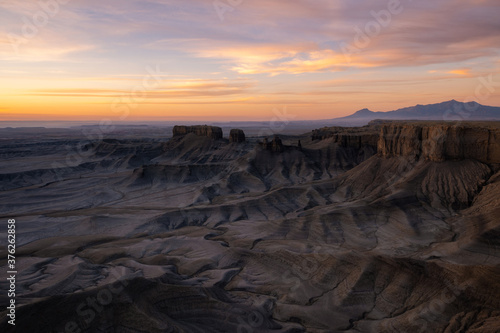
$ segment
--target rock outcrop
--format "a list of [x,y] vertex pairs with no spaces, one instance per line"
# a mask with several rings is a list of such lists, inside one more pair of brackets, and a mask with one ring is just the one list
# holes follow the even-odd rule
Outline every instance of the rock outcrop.
[[381,128],[378,143],[378,154],[385,157],[400,156],[417,159],[422,158],[432,161],[436,161],[472,159],[488,164],[500,164],[500,129],[488,128],[476,126],[472,124],[425,124],[393,123],[384,125]]
[[330,138],[335,136],[336,134],[341,133],[345,131],[345,127],[325,127],[320,129],[316,129],[312,131],[312,140],[322,140]]
[[369,146],[376,148],[378,143],[379,135],[375,128],[376,127],[367,129],[365,128],[356,128],[334,127],[329,128],[325,128],[314,130],[312,133],[312,140],[322,140],[326,139],[333,138],[333,142],[338,143],[342,147],[349,147],[359,149],[365,146]]
[[220,127],[204,125],[196,125],[194,126],[174,126],[173,131],[173,136],[179,136],[188,134],[193,133],[199,136],[204,136],[208,137],[212,139],[223,139],[223,132]]
[[229,141],[233,143],[242,143],[246,141],[245,134],[243,130],[239,129],[231,129],[229,137]]
[[282,152],[284,151],[284,147],[281,140],[278,136],[275,136],[271,142],[271,145],[270,150],[273,152]]
[[269,142],[267,138],[265,138],[263,142],[259,143],[262,148],[272,152],[275,153],[279,153],[284,151],[284,147],[281,140],[278,136],[274,136],[273,140]]
[[371,134],[367,133],[365,134],[356,135],[354,134],[337,134],[333,136],[334,142],[339,143],[340,146],[345,147],[349,147],[359,149],[365,146],[369,146],[376,147],[378,140],[378,134]]

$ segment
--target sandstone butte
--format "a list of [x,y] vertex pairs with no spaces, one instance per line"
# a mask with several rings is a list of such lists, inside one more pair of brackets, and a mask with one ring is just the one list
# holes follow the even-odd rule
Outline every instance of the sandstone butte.
[[178,136],[185,135],[191,133],[200,136],[204,136],[208,137],[212,139],[223,139],[223,132],[220,127],[204,125],[186,126],[178,125],[173,127],[173,137]]
[[229,137],[229,141],[235,143],[241,143],[246,141],[246,139],[244,131],[240,129],[231,129]]

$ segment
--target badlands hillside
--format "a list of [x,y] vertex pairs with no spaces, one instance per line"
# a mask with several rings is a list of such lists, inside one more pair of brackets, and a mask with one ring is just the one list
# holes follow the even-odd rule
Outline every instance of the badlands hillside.
[[[1,310],[0,332],[444,332],[500,332],[500,122],[476,123],[375,121],[366,126],[320,128],[304,135],[254,138],[237,129],[228,134],[213,126],[175,126],[171,139],[136,138],[83,141],[73,138],[0,140],[0,212],[2,220],[17,219],[17,320],[15,330],[7,323],[6,310]],[[6,246],[1,246],[1,272],[7,272]],[[5,309],[9,300],[4,292],[0,295],[0,306]],[[7,290],[7,281],[1,278],[0,289]]]

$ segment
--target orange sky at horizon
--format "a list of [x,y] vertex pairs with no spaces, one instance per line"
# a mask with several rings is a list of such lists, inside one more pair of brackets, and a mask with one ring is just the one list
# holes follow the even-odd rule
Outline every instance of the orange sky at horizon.
[[[198,0],[191,2],[152,0],[121,3],[114,0],[107,2],[74,0],[65,4],[56,0],[46,0],[52,7],[34,3],[8,2],[0,5],[0,60],[0,121],[98,121],[104,119],[120,121],[189,120],[212,121],[245,120],[268,120],[275,116],[276,110],[285,110],[291,120],[328,119],[350,115],[363,107],[375,111],[388,111],[419,104],[432,104],[454,99],[464,102],[474,100],[481,104],[500,106],[500,24],[497,19],[500,7],[496,1],[466,2],[438,1],[427,3],[391,0],[366,3],[319,0],[313,3],[307,0],[291,3],[281,0],[270,3],[259,0],[220,7]],[[438,19],[445,12],[448,20]],[[463,25],[464,19],[473,24]]]

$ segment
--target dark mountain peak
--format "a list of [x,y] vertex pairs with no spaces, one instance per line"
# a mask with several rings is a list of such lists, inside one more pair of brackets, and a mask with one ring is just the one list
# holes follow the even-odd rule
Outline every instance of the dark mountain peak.
[[[463,103],[462,103],[454,99],[451,100],[435,104],[438,105],[443,105],[445,106],[450,105],[461,104],[465,104]],[[429,104],[432,105],[434,104]]]
[[365,109],[360,110],[349,116],[333,119],[338,124],[342,124],[346,123],[357,126],[364,125],[370,121],[377,119],[392,120],[450,120],[454,119],[463,120],[500,120],[500,107],[485,106],[473,101],[465,103],[452,99],[452,100],[431,104],[424,105],[420,104],[413,106],[398,109],[393,111],[381,112],[376,112]]
[[373,114],[374,112],[368,109],[369,108],[366,108],[362,109],[356,112],[354,115],[359,116],[368,116]]

